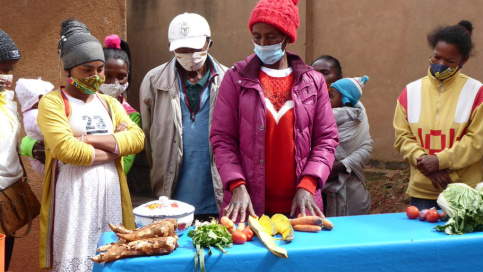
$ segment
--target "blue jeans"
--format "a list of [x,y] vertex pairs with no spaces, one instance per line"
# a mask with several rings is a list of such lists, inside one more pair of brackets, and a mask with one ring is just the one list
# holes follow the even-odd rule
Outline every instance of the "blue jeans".
[[410,203],[412,206],[416,206],[419,210],[428,209],[434,207],[439,210],[441,209],[437,203],[437,201],[436,200],[426,199],[411,197],[410,202]]

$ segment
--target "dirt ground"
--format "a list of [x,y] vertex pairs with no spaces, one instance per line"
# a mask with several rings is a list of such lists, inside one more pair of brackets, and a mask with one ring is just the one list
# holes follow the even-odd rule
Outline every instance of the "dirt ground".
[[[371,214],[390,213],[404,212],[409,204],[409,196],[405,193],[408,185],[409,175],[409,169],[405,170],[396,170],[390,171],[382,177],[371,180],[370,179],[366,180],[366,184],[371,196]],[[377,169],[372,169],[372,171],[377,171]]]
[[[371,214],[385,213],[403,212],[409,203],[409,199],[405,192],[409,177],[409,170],[382,170],[373,168],[369,168],[366,172],[367,186],[372,198]],[[38,217],[33,222],[32,228],[30,233],[27,237],[16,240],[9,271],[26,271],[30,272],[39,271],[47,271],[39,269],[39,257],[38,253],[39,245],[39,222]],[[23,158],[24,164],[29,174],[30,183],[36,196],[41,199],[43,179],[31,169],[28,159]]]

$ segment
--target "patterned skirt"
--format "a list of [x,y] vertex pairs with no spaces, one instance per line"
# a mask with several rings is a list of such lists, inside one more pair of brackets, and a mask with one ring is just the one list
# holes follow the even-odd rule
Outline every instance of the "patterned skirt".
[[93,263],[90,258],[95,255],[98,239],[103,232],[110,231],[107,223],[117,224],[122,223],[121,197],[119,179],[115,163],[114,161],[83,167],[59,163],[59,171],[55,191],[55,207],[53,241],[53,271],[92,271]]

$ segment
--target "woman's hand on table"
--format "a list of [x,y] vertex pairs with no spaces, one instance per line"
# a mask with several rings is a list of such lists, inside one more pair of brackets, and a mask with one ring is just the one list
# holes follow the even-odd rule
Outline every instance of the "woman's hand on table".
[[449,175],[450,172],[447,170],[441,170],[429,176],[433,185],[436,189],[440,188],[444,190],[447,186],[448,184],[452,183],[452,181]]
[[306,216],[307,211],[310,215],[316,215],[321,217],[325,217],[316,204],[313,195],[308,191],[302,188],[298,188],[295,195],[292,205],[291,212],[291,217],[295,217],[295,215],[297,207],[299,207],[302,216]]
[[232,190],[232,197],[230,202],[227,207],[223,210],[223,215],[228,217],[235,223],[239,213],[240,215],[240,222],[245,222],[246,214],[247,209],[250,216],[256,217],[256,214],[253,208],[250,197],[247,191],[246,186],[242,184],[242,185],[238,186]]
[[32,152],[32,154],[33,158],[45,164],[45,146],[44,141],[40,140],[36,140],[38,141],[33,145]]
[[416,159],[417,161],[417,167],[419,171],[420,171],[425,175],[429,177],[431,175],[439,171],[439,163],[438,159],[436,155],[427,155],[425,154]]

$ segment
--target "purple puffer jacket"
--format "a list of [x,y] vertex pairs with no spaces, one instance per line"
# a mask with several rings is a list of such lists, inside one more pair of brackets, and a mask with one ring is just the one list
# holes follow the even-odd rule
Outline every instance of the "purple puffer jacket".
[[[265,167],[264,163],[265,145],[266,104],[259,78],[259,72],[261,65],[259,58],[254,54],[243,61],[237,63],[230,69],[226,73],[221,84],[213,116],[210,138],[216,163],[224,188],[224,195],[221,214],[232,198],[229,188],[229,183],[238,180],[244,180],[255,211],[259,216],[263,214],[265,209]],[[331,171],[335,149],[338,144],[338,132],[330,104],[326,85],[324,77],[307,65],[296,55],[287,52],[289,66],[293,69],[294,77],[294,85],[292,89],[292,98],[294,102],[294,137],[297,185],[305,175],[316,177],[318,181],[318,188],[314,197],[315,201],[321,210],[323,206],[320,191]]]

